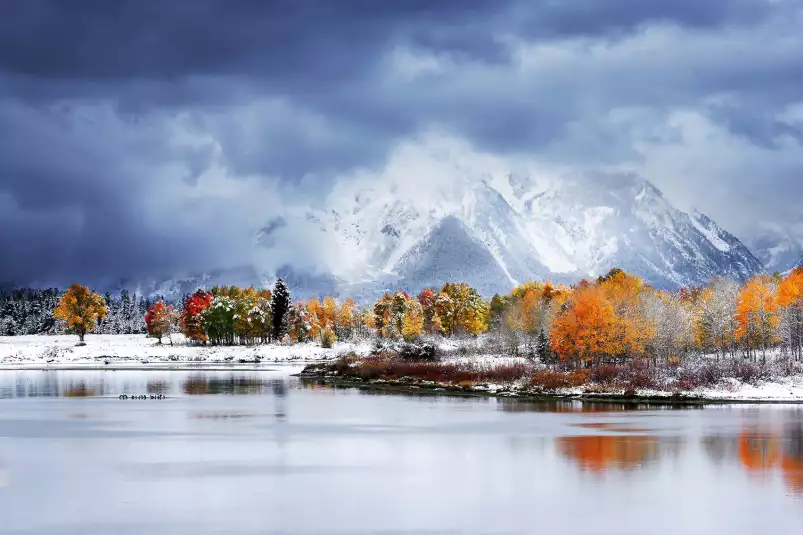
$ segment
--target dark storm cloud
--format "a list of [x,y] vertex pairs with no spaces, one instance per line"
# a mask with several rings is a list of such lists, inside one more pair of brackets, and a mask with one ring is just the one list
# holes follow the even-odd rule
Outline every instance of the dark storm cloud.
[[[803,79],[803,57],[798,36],[802,4],[797,0],[463,0],[337,0],[178,0],[166,2],[141,0],[0,0],[0,140],[0,280],[65,276],[139,275],[210,265],[224,255],[247,262],[242,237],[227,244],[227,234],[247,233],[255,221],[276,218],[269,200],[281,194],[282,184],[301,184],[301,194],[320,200],[334,175],[356,168],[378,168],[398,142],[434,124],[484,150],[499,153],[534,153],[545,158],[586,165],[643,161],[634,141],[642,138],[654,146],[687,144],[689,132],[668,124],[676,109],[695,110],[726,131],[760,149],[780,153],[791,142],[801,144],[800,118],[781,116],[801,98],[799,80]],[[793,177],[798,160],[784,156],[776,170],[779,177]],[[732,173],[733,189],[757,179]],[[254,199],[259,193],[269,195],[262,205]]]
[[549,37],[609,35],[634,29],[652,22],[668,22],[702,28],[734,23],[754,23],[770,13],[770,4],[760,0],[609,0],[577,0],[561,2],[550,0],[472,0],[450,1],[412,0],[265,0],[206,0],[165,2],[144,0],[76,0],[70,3],[52,0],[17,0],[0,4],[3,26],[0,35],[0,63],[10,71],[33,76],[94,79],[143,77],[168,78],[195,75],[259,74],[280,83],[348,79],[371,58],[380,55],[386,43],[403,40],[439,51],[453,51],[479,58],[497,58],[503,56],[498,50],[501,36],[510,31]]

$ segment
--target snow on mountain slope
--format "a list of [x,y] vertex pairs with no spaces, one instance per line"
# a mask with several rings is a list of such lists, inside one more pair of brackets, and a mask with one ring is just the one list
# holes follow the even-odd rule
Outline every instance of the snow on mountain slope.
[[757,225],[751,236],[746,241],[756,256],[763,264],[769,273],[780,272],[785,272],[798,265],[803,258],[803,235],[800,228],[801,224],[794,225],[790,228],[766,222]]
[[788,274],[795,270],[799,268],[803,268],[803,257],[801,257],[793,266],[784,272],[784,274]]
[[450,184],[433,176],[432,183],[410,188],[402,179],[352,182],[334,189],[326,210],[308,214],[318,224],[326,240],[334,240],[340,253],[331,263],[332,276],[346,282],[392,281],[412,291],[449,280],[465,280],[487,293],[506,290],[517,283],[532,279],[548,279],[573,282],[584,276],[600,276],[615,266],[638,274],[657,287],[702,284],[719,275],[743,279],[761,271],[762,265],[741,242],[699,212],[688,214],[673,207],[653,185],[637,176],[618,174],[575,174],[546,179],[492,169],[460,169],[461,177]]

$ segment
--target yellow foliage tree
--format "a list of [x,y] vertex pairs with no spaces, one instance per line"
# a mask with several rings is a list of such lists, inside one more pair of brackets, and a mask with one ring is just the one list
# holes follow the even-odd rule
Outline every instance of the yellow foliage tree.
[[94,330],[97,320],[106,317],[107,311],[103,297],[99,294],[91,291],[87,287],[74,283],[61,298],[58,305],[54,311],[54,317],[65,322],[68,328],[79,336],[79,340],[83,343],[85,334]]
[[346,338],[351,336],[356,326],[358,309],[354,299],[346,299],[341,305],[336,314],[335,323],[335,327],[339,337]]
[[416,299],[409,299],[409,307],[403,316],[401,333],[404,340],[409,342],[420,337],[423,329],[424,321],[424,311],[422,306]]
[[446,335],[458,334],[462,333],[476,335],[486,331],[488,327],[489,305],[474,288],[465,283],[446,283],[435,299],[434,305],[437,318],[437,328]]

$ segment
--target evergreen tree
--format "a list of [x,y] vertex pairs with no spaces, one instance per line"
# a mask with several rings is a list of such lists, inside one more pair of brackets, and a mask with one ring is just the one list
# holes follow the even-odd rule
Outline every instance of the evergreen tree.
[[537,356],[542,363],[549,363],[552,359],[552,355],[549,341],[544,329],[541,329],[537,340],[536,351]]
[[291,298],[287,285],[280,277],[275,283],[271,299],[271,306],[272,326],[271,333],[273,340],[279,341],[288,331],[287,324],[287,314],[291,304]]

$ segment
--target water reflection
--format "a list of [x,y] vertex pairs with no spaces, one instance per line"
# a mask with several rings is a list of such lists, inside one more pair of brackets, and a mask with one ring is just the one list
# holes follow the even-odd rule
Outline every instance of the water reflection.
[[539,400],[535,401],[510,398],[499,398],[497,402],[501,410],[505,412],[569,413],[608,413],[629,412],[638,413],[647,410],[653,411],[660,410],[670,411],[687,410],[701,410],[702,406],[694,405],[684,405],[662,404],[655,405],[640,403],[605,402],[570,400]]
[[182,389],[186,395],[216,395],[220,394],[237,395],[255,395],[270,392],[275,392],[276,388],[282,389],[276,383],[284,383],[280,380],[272,379],[256,376],[242,376],[232,375],[228,377],[216,377],[201,373],[189,377],[183,382]]
[[785,422],[776,425],[752,423],[743,426],[740,432],[707,435],[701,438],[701,445],[709,460],[718,465],[735,462],[755,483],[770,483],[779,473],[789,491],[803,496],[803,411],[798,410],[789,412]]
[[603,473],[613,469],[622,470],[638,470],[656,462],[660,458],[662,451],[662,438],[653,436],[631,435],[600,435],[598,436],[575,436],[557,437],[556,442],[557,451],[560,455],[576,464],[581,470],[599,473]]
[[146,389],[147,394],[152,394],[159,395],[157,394],[167,395],[170,391],[170,385],[167,381],[161,380],[151,380],[147,382]]
[[803,423],[799,421],[786,424],[784,431],[777,434],[768,434],[753,430],[745,430],[738,438],[738,455],[740,463],[751,476],[764,479],[768,479],[776,473],[780,472],[785,483],[791,491],[803,494]]
[[[560,533],[724,533],[738,535],[766,532],[794,533],[803,516],[803,411],[788,407],[717,407],[695,410],[618,403],[530,402],[506,399],[372,394],[314,386],[302,388],[286,375],[249,370],[119,371],[0,372],[0,393],[21,398],[0,403],[0,531],[19,533],[258,533],[268,528],[278,533],[533,533],[534,525]],[[169,402],[120,402],[115,397],[123,392],[171,395]],[[53,394],[74,396],[56,401],[23,398]],[[88,400],[92,392],[114,396]]]
[[63,395],[66,397],[91,397],[99,395],[99,390],[87,385],[84,381],[80,381],[76,383],[71,383],[65,390]]

